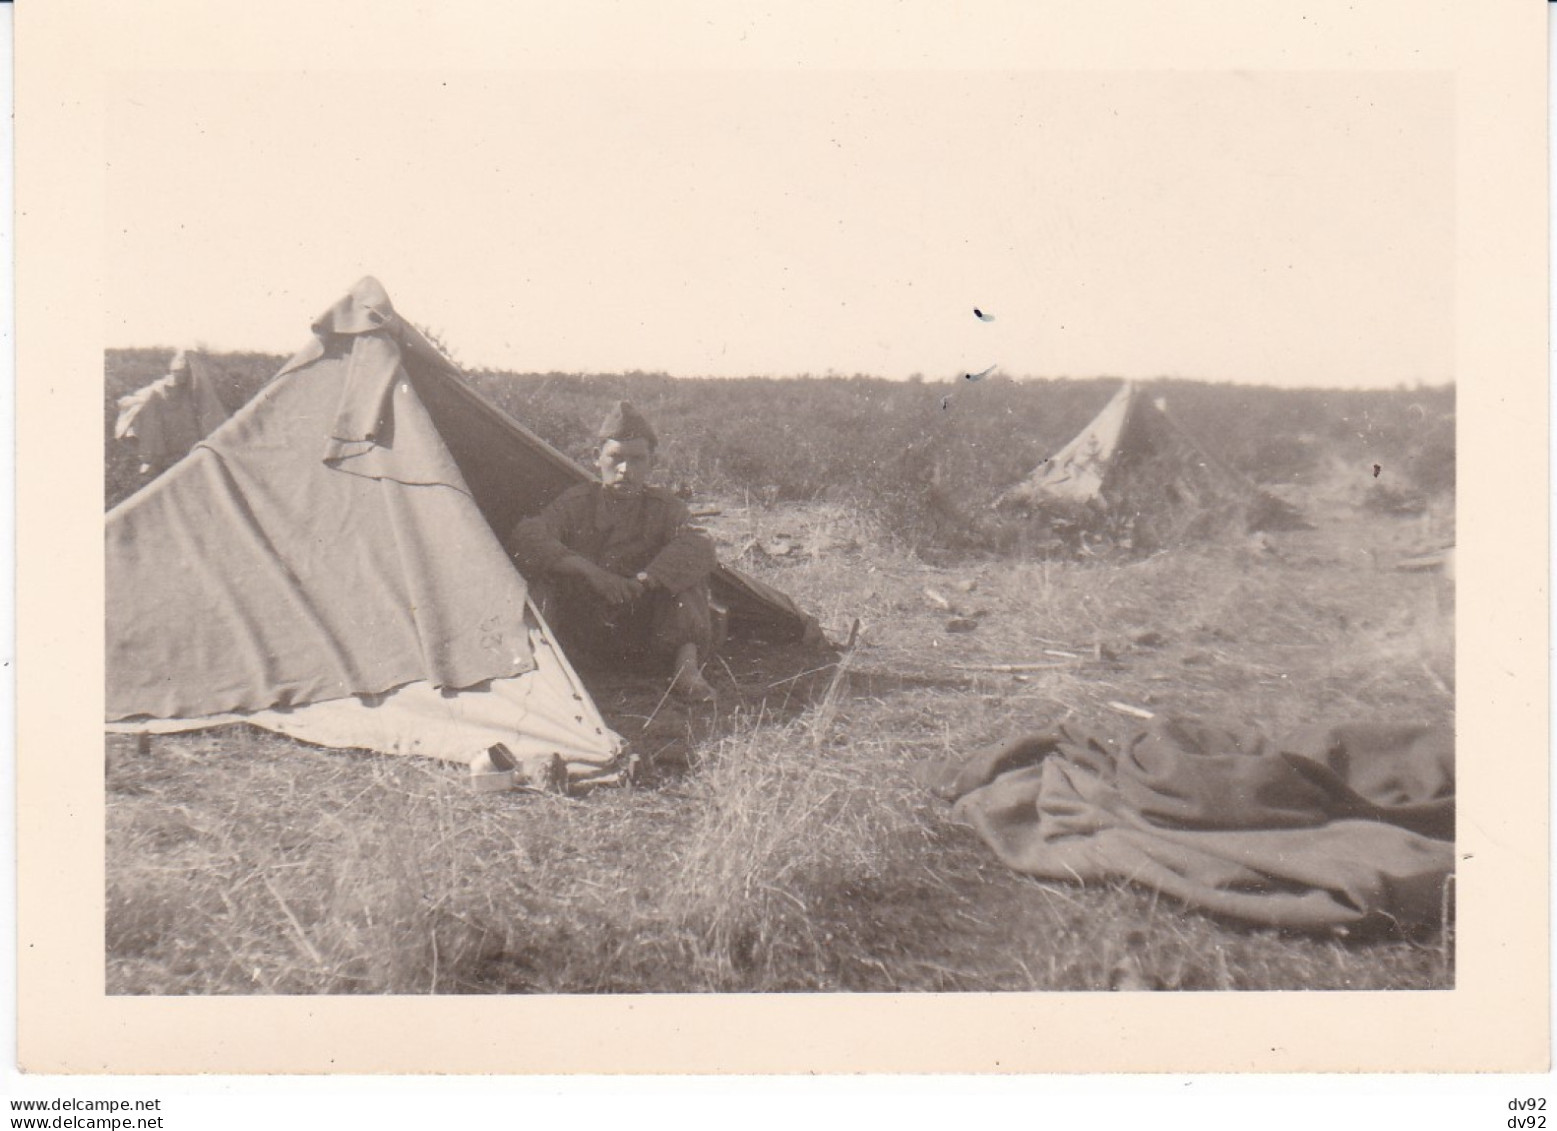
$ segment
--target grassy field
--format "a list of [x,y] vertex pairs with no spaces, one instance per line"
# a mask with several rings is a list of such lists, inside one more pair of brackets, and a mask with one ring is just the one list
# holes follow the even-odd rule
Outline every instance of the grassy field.
[[[472,793],[462,767],[314,749],[247,728],[108,743],[107,990],[115,994],[814,991],[1425,989],[1453,986],[1453,921],[1414,938],[1299,937],[1217,921],[1133,886],[1043,884],[1004,870],[924,785],[928,770],[1000,739],[1063,719],[1122,734],[1138,724],[1107,704],[1254,721],[1274,733],[1299,723],[1360,718],[1454,722],[1453,592],[1441,574],[1398,572],[1396,562],[1444,532],[1341,503],[1311,509],[1317,527],[1252,542],[1181,549],[1136,562],[917,553],[870,511],[838,502],[768,503],[741,491],[710,522],[726,560],[790,592],[839,641],[860,621],[859,643],[844,663],[785,649],[733,648],[708,671],[721,696],[717,710],[664,704],[651,681],[596,679],[592,684],[605,716],[645,757],[636,785],[575,796]],[[975,669],[1041,658],[1046,648],[1077,656],[1063,668],[1015,674]]]
[[[911,549],[987,550],[994,547],[928,504],[931,478],[945,495],[978,512],[1069,440],[1097,414],[1120,387],[1107,378],[1022,381],[993,377],[971,384],[898,382],[867,378],[679,380],[656,374],[525,374],[480,372],[469,375],[474,387],[568,455],[590,465],[593,431],[617,398],[631,399],[654,419],[665,440],[658,457],[660,479],[702,498],[749,493],[756,502],[840,502],[892,531],[894,540]],[[1175,418],[1212,456],[1257,482],[1303,493],[1339,494],[1376,513],[1406,509],[1452,489],[1455,481],[1455,387],[1378,390],[1275,389],[1164,379],[1144,390],[1167,401]],[[172,350],[110,350],[105,359],[105,497],[111,506],[144,482],[127,447],[112,440],[117,399],[164,374]],[[233,404],[248,398],[281,366],[282,355],[220,354],[211,359],[212,372]]]

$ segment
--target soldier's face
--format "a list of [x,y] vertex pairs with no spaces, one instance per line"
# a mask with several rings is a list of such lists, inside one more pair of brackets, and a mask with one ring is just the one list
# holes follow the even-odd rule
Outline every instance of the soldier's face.
[[642,438],[624,441],[607,440],[600,449],[597,464],[602,483],[607,487],[623,493],[632,493],[642,488],[646,484],[653,465],[654,453],[648,442]]

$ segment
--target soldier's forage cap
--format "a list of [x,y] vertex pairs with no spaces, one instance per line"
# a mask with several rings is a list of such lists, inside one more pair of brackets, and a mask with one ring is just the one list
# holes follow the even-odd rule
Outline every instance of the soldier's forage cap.
[[646,418],[629,402],[624,400],[619,402],[606,418],[598,432],[598,438],[602,443],[609,440],[625,441],[640,439],[647,441],[651,449],[657,448],[657,436]]

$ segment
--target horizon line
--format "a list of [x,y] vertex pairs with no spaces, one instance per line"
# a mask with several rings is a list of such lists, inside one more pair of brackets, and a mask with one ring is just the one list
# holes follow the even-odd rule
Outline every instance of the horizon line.
[[[675,373],[662,369],[599,370],[546,368],[513,368],[463,362],[445,351],[445,355],[462,373],[535,377],[657,378],[680,381],[795,380],[863,380],[899,384],[971,385],[986,380],[1023,384],[1056,381],[1099,381],[1149,383],[1180,382],[1292,391],[1406,391],[1457,387],[1457,377],[1401,379],[1389,384],[1289,384],[1253,379],[1161,373],[1145,376],[1098,373],[1085,375],[1067,374],[1011,374],[996,366],[977,374],[961,373],[938,375],[916,372],[901,376],[859,372],[848,373],[829,369],[820,373]],[[167,352],[192,351],[215,357],[245,354],[286,358],[297,352],[249,348],[215,349],[197,342],[186,346],[156,345],[105,345],[104,352]]]

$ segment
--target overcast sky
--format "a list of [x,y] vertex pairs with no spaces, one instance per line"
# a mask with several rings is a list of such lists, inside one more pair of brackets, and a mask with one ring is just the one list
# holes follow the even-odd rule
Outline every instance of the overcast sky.
[[530,371],[663,371],[679,376],[830,373],[941,378],[995,366],[1009,376],[1178,376],[1280,385],[1373,386],[1454,380],[1454,154],[1452,86],[1435,74],[1234,73],[702,72],[171,74],[126,76],[108,119],[108,343],[292,351],[306,339],[308,322],[362,274],[377,275],[404,316],[439,333],[462,364]]

